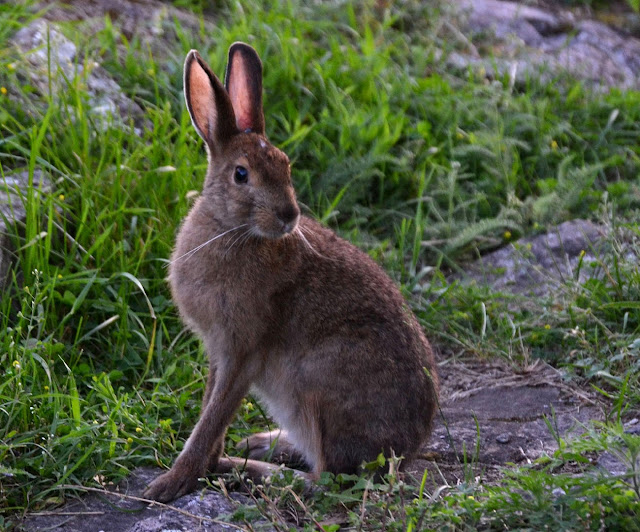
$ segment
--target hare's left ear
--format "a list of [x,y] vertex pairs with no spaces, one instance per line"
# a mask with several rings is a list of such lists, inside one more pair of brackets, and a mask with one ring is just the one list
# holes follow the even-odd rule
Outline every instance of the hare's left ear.
[[255,50],[251,46],[237,41],[229,49],[228,63],[225,78],[225,86],[230,97],[235,115],[237,128],[241,131],[249,131],[264,135],[265,127],[262,103],[262,64]]

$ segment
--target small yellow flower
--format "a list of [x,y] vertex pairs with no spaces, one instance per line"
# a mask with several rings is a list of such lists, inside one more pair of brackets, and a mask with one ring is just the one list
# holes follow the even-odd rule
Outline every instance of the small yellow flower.
[[98,421],[97,420],[93,420],[93,424],[96,425],[98,424]]
[[135,430],[137,433],[141,433],[142,432],[142,428],[138,427],[137,426]]
[[129,444],[133,443],[133,439],[130,437],[127,438],[127,443]]
[[551,148],[553,151],[557,151],[558,147],[558,144],[556,140],[552,140],[550,144]]
[[58,274],[57,277],[59,280],[63,278],[62,274]]
[[16,64],[14,63],[9,63],[7,66],[8,70],[11,71],[15,70],[16,66]]
[[153,76],[155,72],[153,68],[149,68],[148,70],[147,68],[147,74],[151,76]]
[[511,232],[508,230],[506,230],[503,235],[503,236],[505,240],[509,240],[512,236]]
[[65,200],[65,196],[64,194],[60,194],[58,197],[58,198],[60,201],[64,201]]
[[20,370],[21,369],[21,365],[20,365],[19,361],[15,360],[12,364],[13,366],[16,370]]
[[579,258],[583,258],[586,254],[586,251],[585,250],[581,250],[579,256],[581,257]]
[[48,392],[49,390],[49,386],[45,385],[43,389],[44,389],[45,392]]
[[550,330],[551,327],[550,324],[545,324],[544,328],[547,330]]
[[0,87],[0,92],[2,95],[6,95],[7,93],[7,89],[4,87]]

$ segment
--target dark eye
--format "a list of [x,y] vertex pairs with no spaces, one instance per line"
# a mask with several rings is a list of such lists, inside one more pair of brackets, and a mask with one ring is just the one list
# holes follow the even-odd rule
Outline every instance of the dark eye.
[[248,171],[245,167],[241,166],[236,166],[235,171],[234,178],[236,183],[243,184],[247,182],[248,178]]

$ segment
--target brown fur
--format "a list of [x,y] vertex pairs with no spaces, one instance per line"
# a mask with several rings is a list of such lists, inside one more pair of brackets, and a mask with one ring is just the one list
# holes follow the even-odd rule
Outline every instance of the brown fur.
[[[261,123],[261,65],[254,50],[238,42],[231,47],[227,89],[243,101],[233,103],[243,111],[239,121],[225,89],[194,50],[187,57],[185,68],[185,96],[195,127],[206,142],[211,160],[203,192],[180,228],[168,275],[173,297],[184,321],[202,338],[211,363],[201,417],[171,470],[152,482],[146,496],[166,502],[193,490],[208,468],[219,471],[244,463],[244,459],[221,458],[225,430],[249,389],[261,398],[284,433],[274,449],[301,457],[312,472],[304,478],[317,478],[322,471],[353,473],[380,453],[412,456],[429,435],[436,407],[438,384],[433,353],[419,325],[392,281],[370,257],[310,218],[299,215],[286,155],[266,141]],[[263,457],[272,433],[252,437],[243,447],[250,458]],[[274,466],[252,459],[246,464],[251,476],[269,475]],[[238,165],[248,169],[248,183],[237,183],[234,176]],[[201,81],[206,76],[212,86],[203,90]],[[218,123],[225,117],[233,123]],[[200,104],[209,100],[209,109]]]

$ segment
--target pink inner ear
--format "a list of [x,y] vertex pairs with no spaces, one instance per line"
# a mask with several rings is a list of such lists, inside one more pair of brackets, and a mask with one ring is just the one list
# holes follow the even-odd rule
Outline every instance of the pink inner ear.
[[216,118],[216,112],[213,91],[210,81],[206,73],[197,61],[193,61],[191,65],[189,80],[189,92],[193,119],[197,128],[206,140],[210,140],[213,123]]
[[246,70],[243,57],[241,53],[235,53],[233,60],[233,65],[230,74],[228,85],[230,89],[229,93],[236,119],[236,123],[239,130],[244,131],[244,130],[254,128],[252,117],[252,109],[251,94],[249,86],[249,82],[246,76]]

